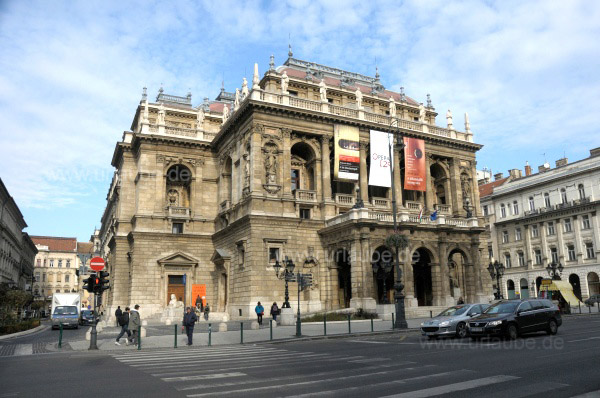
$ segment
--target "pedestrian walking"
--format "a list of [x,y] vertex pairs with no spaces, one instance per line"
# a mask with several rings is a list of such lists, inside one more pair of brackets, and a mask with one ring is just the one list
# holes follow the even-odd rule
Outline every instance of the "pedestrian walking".
[[133,310],[130,311],[128,326],[128,330],[132,333],[131,334],[130,342],[134,344],[138,342],[139,340],[138,330],[141,325],[140,315],[139,314],[139,310],[140,306],[136,304]]
[[122,315],[123,311],[121,309],[119,305],[117,309],[115,312],[116,322],[117,326],[120,326],[119,320]]
[[270,312],[271,315],[273,320],[276,321],[279,314],[279,309],[276,302],[275,301],[272,305]]
[[260,300],[257,304],[256,308],[255,306],[255,311],[257,315],[257,318],[259,325],[262,325],[262,320],[264,313],[264,308],[261,304]]
[[462,296],[460,296],[457,302],[458,305],[460,305],[464,304],[464,300]]
[[119,334],[116,339],[115,345],[120,345],[119,341],[122,336],[126,333],[127,333],[127,337],[125,340],[126,345],[129,345],[129,340],[131,337],[131,333],[129,329],[128,328],[130,311],[129,307],[126,307],[124,312],[122,312],[121,316],[117,318],[117,323],[121,326],[121,330]]
[[186,334],[188,338],[188,342],[187,345],[191,346],[192,344],[194,326],[198,319],[195,313],[196,312],[192,312],[190,307],[186,307],[186,312],[184,315],[182,323],[182,333],[185,329]]
[[208,303],[206,303],[206,306],[204,308],[204,318],[207,322],[209,318],[209,316],[210,309]]

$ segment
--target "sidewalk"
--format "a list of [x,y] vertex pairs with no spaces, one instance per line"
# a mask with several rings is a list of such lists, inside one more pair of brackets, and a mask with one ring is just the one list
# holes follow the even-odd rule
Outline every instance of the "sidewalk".
[[[302,323],[302,339],[325,338],[340,337],[364,333],[371,333],[371,320],[352,320],[350,327],[350,333],[348,333],[348,321],[327,322],[327,336],[324,336],[324,330],[323,323]],[[177,346],[186,348],[187,336],[181,333],[180,326],[177,331],[177,337],[175,337],[174,331],[170,334],[142,338],[142,349],[153,348],[174,348],[175,338],[177,339]],[[101,338],[107,334],[116,335],[117,327],[105,328],[103,332],[98,334],[97,347],[103,351],[115,351],[136,350],[137,346],[125,346],[125,339],[121,339],[121,346],[115,345],[115,338]],[[226,345],[241,344],[242,334],[241,329],[224,332],[213,331],[218,327],[218,323],[212,324],[211,345]],[[270,329],[266,320],[267,327],[256,330],[246,330],[247,324],[244,325],[243,336],[243,343],[246,344],[270,342]],[[277,326],[272,329],[272,342],[283,342],[289,340],[300,340],[296,336],[296,326]],[[391,321],[373,320],[373,333],[385,333],[400,332],[400,330],[393,330]],[[193,342],[195,346],[208,346],[208,334],[204,327],[201,331],[196,328]],[[73,351],[86,351],[89,347],[89,340],[63,342],[63,346],[68,344]],[[408,332],[415,332],[419,327],[423,319],[408,319]],[[52,349],[56,350],[56,343]]]

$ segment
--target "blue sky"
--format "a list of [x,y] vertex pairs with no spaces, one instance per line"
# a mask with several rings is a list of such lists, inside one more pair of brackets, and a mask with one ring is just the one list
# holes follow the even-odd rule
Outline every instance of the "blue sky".
[[600,145],[600,2],[590,1],[281,1],[275,2],[203,1],[0,1],[0,176],[24,213],[30,235],[74,236],[87,241],[101,217],[113,169],[110,163],[115,144],[130,125],[144,85],[153,99],[162,83],[166,93],[184,95],[191,90],[195,106],[206,96],[215,99],[223,79],[228,92],[240,86],[244,73],[250,81],[254,62],[258,62],[261,75],[267,68],[271,52],[279,66],[287,56],[288,36],[291,40],[294,57],[373,76],[377,63],[384,86],[397,91],[403,85],[408,95],[424,103],[428,92],[439,114],[437,124],[445,126],[445,110],[452,109],[455,126],[462,127],[462,114],[469,112],[475,141],[486,146],[478,154],[478,168],[489,167],[495,172],[524,167],[526,160],[534,167],[566,155],[572,161],[589,156],[589,149]]

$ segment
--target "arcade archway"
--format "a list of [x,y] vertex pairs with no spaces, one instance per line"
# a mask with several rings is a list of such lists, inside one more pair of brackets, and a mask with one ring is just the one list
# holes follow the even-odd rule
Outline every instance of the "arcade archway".
[[413,252],[412,259],[413,276],[415,297],[417,300],[419,306],[433,306],[433,292],[431,264],[432,256],[426,248],[419,248]]

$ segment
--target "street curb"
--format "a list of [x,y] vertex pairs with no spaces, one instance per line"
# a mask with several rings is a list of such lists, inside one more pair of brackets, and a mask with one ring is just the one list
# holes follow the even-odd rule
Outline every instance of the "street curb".
[[352,333],[315,336],[308,336],[296,337],[284,339],[270,340],[258,342],[252,342],[252,344],[284,344],[286,343],[319,340],[338,339],[356,337],[375,336],[379,335],[400,334],[420,334],[420,329],[415,328],[413,329],[404,329],[373,332],[362,332]]
[[39,331],[41,331],[47,328],[51,327],[47,325],[40,325],[38,327],[24,331],[19,332],[7,335],[0,336],[0,341],[23,336],[35,333]]

